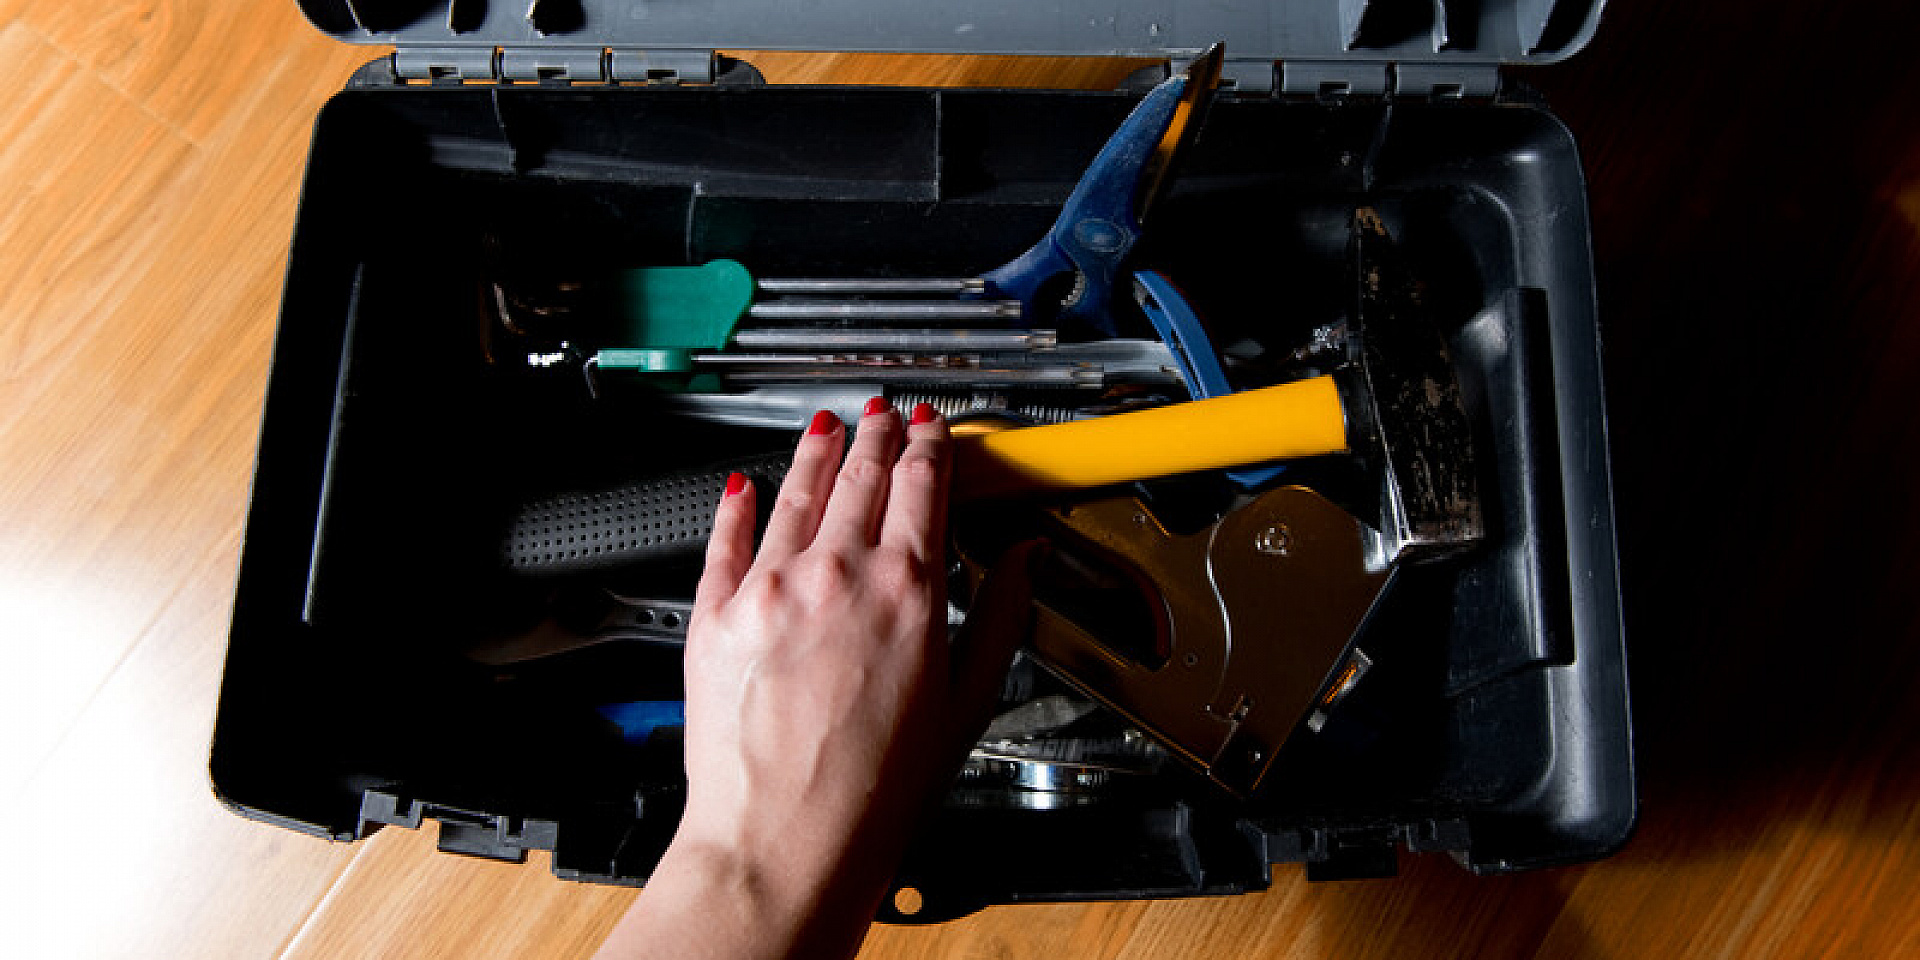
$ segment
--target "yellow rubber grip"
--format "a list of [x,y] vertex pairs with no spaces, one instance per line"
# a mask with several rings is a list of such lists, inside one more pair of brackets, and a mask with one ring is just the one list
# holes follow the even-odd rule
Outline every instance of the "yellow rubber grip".
[[955,497],[978,498],[1091,487],[1198,471],[1348,451],[1345,411],[1332,375],[1307,380],[1089,420],[956,437]]

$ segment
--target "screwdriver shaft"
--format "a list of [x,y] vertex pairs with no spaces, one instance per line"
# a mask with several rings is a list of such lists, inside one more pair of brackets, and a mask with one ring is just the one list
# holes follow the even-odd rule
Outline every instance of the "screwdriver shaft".
[[765,350],[787,350],[968,351],[1020,351],[1052,348],[1058,343],[1054,331],[1005,329],[877,329],[855,328],[780,327],[737,330],[732,339],[733,345],[742,349]]
[[1023,312],[1018,300],[776,300],[751,304],[748,313],[750,317],[761,320],[1004,320],[1021,318]]
[[878,294],[977,295],[986,293],[986,282],[979,278],[892,278],[870,279],[846,278],[762,278],[756,282],[759,292],[778,294]]
[[904,366],[802,365],[725,369],[723,376],[731,384],[863,382],[885,384],[915,384],[964,386],[983,389],[1007,387],[1040,386],[1100,389],[1106,384],[1105,372],[1093,367],[1071,366],[1009,368]]

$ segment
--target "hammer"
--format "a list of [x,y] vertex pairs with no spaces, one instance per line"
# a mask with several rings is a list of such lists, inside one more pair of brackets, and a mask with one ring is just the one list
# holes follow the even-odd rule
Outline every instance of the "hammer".
[[1191,472],[1331,454],[1358,453],[1381,478],[1381,519],[1399,543],[1439,545],[1479,539],[1481,523],[1467,420],[1443,336],[1421,308],[1418,286],[1404,267],[1377,212],[1365,207],[1354,214],[1350,257],[1356,267],[1350,361],[1336,373],[1217,397],[1094,419],[957,437],[954,495],[961,499],[1012,496],[1089,488]]

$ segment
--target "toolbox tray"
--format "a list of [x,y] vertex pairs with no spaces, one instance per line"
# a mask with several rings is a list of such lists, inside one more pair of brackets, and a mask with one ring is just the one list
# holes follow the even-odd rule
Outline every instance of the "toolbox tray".
[[[591,708],[597,703],[679,697],[677,650],[612,644],[538,675],[504,674],[460,656],[463,643],[527,617],[535,598],[498,569],[498,533],[526,498],[770,449],[767,432],[678,422],[632,390],[588,400],[575,384],[506,374],[484,362],[476,332],[482,271],[611,269],[733,258],[768,276],[971,276],[1011,258],[1044,232],[1087,162],[1132,106],[1134,93],[866,88],[359,84],[335,97],[319,116],[287,278],[211,761],[215,792],[238,813],[342,841],[438,819],[443,850],[512,859],[546,848],[563,878],[642,883],[676,825],[684,777],[673,737],[629,743]],[[1288,745],[1277,782],[1254,801],[1235,801],[1195,776],[1169,770],[1156,789],[1090,806],[1038,811],[948,804],[899,872],[923,897],[915,920],[945,919],[994,902],[1233,893],[1266,887],[1272,863],[1305,862],[1313,878],[1390,874],[1397,849],[1447,852],[1475,872],[1501,872],[1602,857],[1626,840],[1635,804],[1584,181],[1571,133],[1544,107],[1511,88],[1499,97],[1222,96],[1136,255],[1179,281],[1200,314],[1224,330],[1310,330],[1342,317],[1348,219],[1356,205],[1375,205],[1408,254],[1453,350],[1481,456],[1488,540],[1462,559],[1406,568],[1360,642],[1378,664],[1318,736]],[[652,570],[654,596],[689,596],[696,570]]]

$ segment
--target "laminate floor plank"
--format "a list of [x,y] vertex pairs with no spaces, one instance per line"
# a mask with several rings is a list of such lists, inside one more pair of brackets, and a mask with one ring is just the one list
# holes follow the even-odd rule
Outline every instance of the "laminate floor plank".
[[434,958],[589,957],[636,893],[632,889],[566,882],[551,875],[547,853],[535,851],[526,864],[511,864],[440,854],[434,850],[435,829],[411,830],[387,828],[361,844],[358,856],[280,957],[284,960],[349,960],[373,956],[430,960]]
[[[192,142],[205,142],[233,113],[234,104],[257,96],[244,88],[268,82],[285,70],[312,67],[314,52],[325,62],[370,58],[379,51],[371,48],[360,54],[326,40],[303,21],[293,3],[236,3],[229,0],[90,0],[80,3],[36,2],[21,15],[52,43],[83,64],[96,77],[137,100],[141,106]],[[319,77],[338,86],[339,76],[328,70]]]
[[106,442],[147,412],[118,405],[94,378],[141,332],[109,329],[104,314],[116,295],[152,265],[150,259],[116,255],[115,246],[165,236],[148,218],[149,206],[177,185],[195,156],[189,145],[17,21],[0,30],[0,79],[21,95],[0,108],[0,258],[0,373],[0,463],[7,464],[0,505],[6,519],[0,534],[0,621],[24,662],[6,674],[3,717],[9,730],[0,770],[31,770],[56,736],[177,588],[144,551],[132,548],[144,495],[121,484],[122,474],[143,459],[141,448]]
[[195,562],[172,601],[122,662],[20,797],[15,822],[44,825],[16,838],[11,864],[32,870],[20,916],[8,924],[8,942],[30,947],[16,956],[38,958],[255,958],[273,955],[359,851],[244,820],[221,806],[210,788],[205,765],[224,650],[203,638],[224,632],[237,537]]
[[[15,94],[0,109],[0,599],[0,634],[16,657],[0,695],[0,800],[17,835],[1,903],[9,957],[269,957],[286,942],[357,851],[242,820],[216,803],[205,766],[273,322],[312,114],[358,60],[310,34],[291,5],[200,5],[213,20],[266,9],[247,36],[280,51],[258,76],[224,76],[170,60],[194,45],[156,44],[123,21],[89,39],[71,27],[127,14],[131,6],[10,4],[0,10],[0,76]],[[168,98],[189,73],[220,79],[216,86]]]

